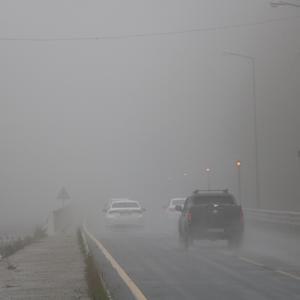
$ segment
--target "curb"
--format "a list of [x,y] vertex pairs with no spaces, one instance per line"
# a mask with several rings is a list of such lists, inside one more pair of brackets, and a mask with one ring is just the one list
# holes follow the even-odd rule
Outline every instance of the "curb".
[[[83,225],[80,229],[80,233],[83,241],[84,247],[84,251],[86,256],[90,256],[89,255],[93,256],[92,253],[89,248],[87,240],[85,233],[85,225]],[[102,276],[98,270],[98,275],[100,280],[102,284],[104,289],[105,289],[107,296],[110,300],[114,300],[113,299],[109,290],[106,283],[105,282]]]
[[130,299],[132,299],[132,297],[136,300],[147,300],[146,296],[145,296],[135,283],[128,275],[125,271],[108,251],[101,243],[99,240],[98,240],[89,232],[84,223],[83,228],[84,232],[94,245],[101,254],[103,258],[110,267],[110,270],[114,272],[118,278],[119,281],[126,287],[127,291],[127,293],[131,295]]

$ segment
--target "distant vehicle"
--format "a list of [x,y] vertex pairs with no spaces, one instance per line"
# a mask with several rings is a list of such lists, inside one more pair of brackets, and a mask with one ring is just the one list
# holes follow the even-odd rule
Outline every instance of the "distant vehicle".
[[107,205],[103,210],[105,213],[105,222],[107,226],[138,226],[140,227],[144,225],[144,215],[145,209],[141,207],[140,202],[127,199],[114,199],[107,204]]
[[176,207],[177,206],[181,206],[183,208],[185,200],[185,198],[175,198],[171,199],[168,203],[167,206],[163,207],[165,208],[167,212],[177,212]]
[[103,211],[105,211],[109,209],[111,207],[112,203],[120,201],[126,201],[129,199],[125,198],[112,198],[110,199],[105,203]]
[[183,209],[180,205],[176,206],[176,210],[181,212],[178,225],[180,241],[186,248],[195,240],[207,239],[210,240],[227,240],[230,248],[236,248],[240,246],[242,242],[244,229],[243,212],[242,207],[237,204],[232,194],[229,193],[228,190],[218,191],[201,191],[197,190],[186,200]]

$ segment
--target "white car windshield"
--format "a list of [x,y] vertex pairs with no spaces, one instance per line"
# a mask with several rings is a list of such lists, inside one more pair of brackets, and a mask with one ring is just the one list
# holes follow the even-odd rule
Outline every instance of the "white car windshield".
[[134,202],[117,202],[112,204],[112,208],[138,208],[141,207],[137,204],[139,203]]

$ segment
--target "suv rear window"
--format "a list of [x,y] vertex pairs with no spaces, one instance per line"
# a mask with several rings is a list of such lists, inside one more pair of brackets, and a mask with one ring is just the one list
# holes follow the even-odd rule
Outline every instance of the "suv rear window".
[[233,197],[232,196],[224,195],[200,195],[192,198],[192,200],[194,205],[213,204],[235,204],[235,201]]
[[180,205],[184,205],[185,201],[185,199],[175,199],[171,201],[171,205],[173,206]]

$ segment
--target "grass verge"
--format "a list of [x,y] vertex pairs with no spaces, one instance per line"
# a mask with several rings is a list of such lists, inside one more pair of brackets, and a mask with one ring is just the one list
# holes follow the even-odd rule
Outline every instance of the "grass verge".
[[77,234],[80,248],[85,258],[85,276],[88,288],[88,293],[91,299],[94,300],[110,300],[110,298],[107,293],[103,285],[103,283],[101,277],[100,277],[94,262],[93,257],[89,254],[85,253],[85,248],[83,239],[80,231],[78,228]]
[[20,250],[36,241],[38,241],[46,237],[47,235],[45,231],[45,230],[38,226],[37,226],[33,234],[27,236],[23,238],[19,238],[16,240],[5,245],[0,245],[0,258],[6,258]]

